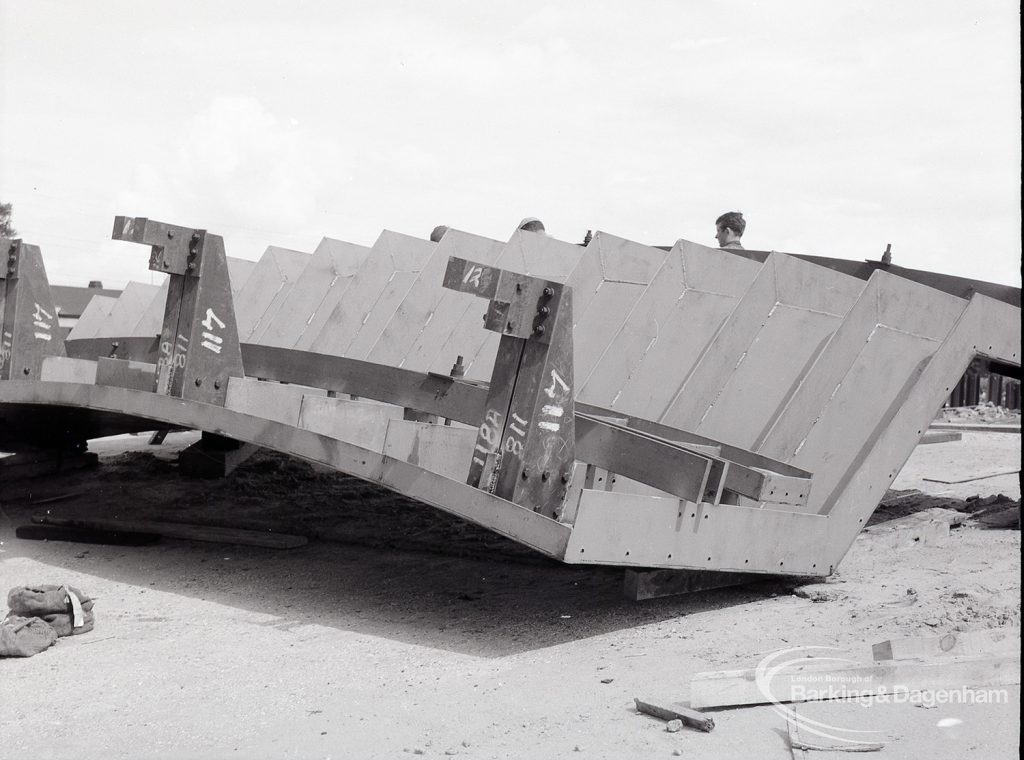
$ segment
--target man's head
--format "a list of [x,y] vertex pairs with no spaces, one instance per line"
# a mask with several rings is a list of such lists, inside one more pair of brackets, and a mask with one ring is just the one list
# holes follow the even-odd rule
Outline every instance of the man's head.
[[742,236],[744,232],[746,224],[741,212],[727,212],[716,219],[716,239],[718,240],[720,247],[724,247],[730,243],[738,241]]
[[527,217],[522,220],[519,225],[519,229],[527,231],[538,232],[545,232],[545,226],[539,219],[532,217]]

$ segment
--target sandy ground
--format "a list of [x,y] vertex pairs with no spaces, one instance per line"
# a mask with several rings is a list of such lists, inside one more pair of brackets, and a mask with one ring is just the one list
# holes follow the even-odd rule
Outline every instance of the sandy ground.
[[[699,671],[752,667],[775,649],[808,645],[829,646],[869,663],[871,644],[885,639],[1020,624],[1020,533],[970,522],[939,544],[898,547],[862,533],[825,589],[831,601],[817,602],[793,594],[794,581],[775,581],[639,603],[624,600],[619,571],[564,567],[430,509],[276,456],[260,456],[223,481],[183,481],[172,462],[194,434],[172,434],[161,448],[148,447],[144,435],[93,443],[104,463],[99,470],[11,484],[0,491],[0,589],[45,582],[69,582],[96,596],[96,628],[29,659],[0,659],[0,758],[391,758],[408,756],[482,758],[644,757],[791,758],[784,719],[768,706],[714,711],[715,731],[667,733],[662,722],[636,713],[632,697],[667,701],[688,700],[690,678]],[[798,705],[800,714],[838,726],[880,732],[882,758],[1017,758],[1020,689],[1004,688],[1002,704],[919,706],[818,702]],[[17,539],[13,529],[44,509],[60,514],[133,515],[296,532],[314,539],[300,549],[276,550],[164,539],[155,545],[135,547]],[[918,489],[946,500],[1000,494],[1020,500],[1017,474],[953,484],[936,482],[1020,467],[1020,435],[965,432],[962,441],[918,447],[893,489]],[[814,752],[816,760],[849,755]]]

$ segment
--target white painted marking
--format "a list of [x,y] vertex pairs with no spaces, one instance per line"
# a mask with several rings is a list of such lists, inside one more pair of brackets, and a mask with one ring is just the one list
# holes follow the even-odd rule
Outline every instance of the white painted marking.
[[560,424],[558,423],[543,421],[537,423],[539,428],[553,432],[557,432],[560,428]]
[[562,417],[564,413],[563,407],[555,405],[546,405],[542,407],[541,414],[554,417]]

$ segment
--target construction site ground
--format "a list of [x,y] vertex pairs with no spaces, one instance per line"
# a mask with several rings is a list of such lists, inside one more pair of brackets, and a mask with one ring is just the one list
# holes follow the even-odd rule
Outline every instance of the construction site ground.
[[[0,484],[0,590],[26,584],[69,583],[95,597],[96,628],[31,658],[0,660],[0,758],[397,758],[410,756],[478,758],[791,758],[786,722],[770,705],[714,710],[715,731],[667,733],[664,722],[637,713],[632,699],[687,702],[691,676],[704,671],[755,667],[766,654],[791,646],[828,646],[870,664],[872,644],[888,639],[1020,624],[1019,474],[1021,450],[1020,434],[964,432],[960,441],[918,446],[873,522],[937,506],[969,512],[972,518],[939,541],[900,546],[866,532],[859,536],[837,572],[824,582],[772,578],[756,584],[639,602],[622,597],[622,569],[563,566],[472,525],[354,480],[270,453],[259,453],[224,480],[187,480],[177,472],[176,455],[197,433],[171,433],[162,446],[149,446],[146,434],[93,441],[100,468]],[[937,705],[818,702],[797,705],[799,713],[835,726],[879,732],[880,758],[1017,758],[1021,688],[1010,686],[1006,703]],[[145,547],[18,539],[14,530],[45,513],[64,516],[143,518],[299,534],[311,538],[306,546],[288,550],[166,539]],[[946,415],[962,422],[1021,423],[1018,417],[982,411]],[[821,760],[846,753],[813,752]]]

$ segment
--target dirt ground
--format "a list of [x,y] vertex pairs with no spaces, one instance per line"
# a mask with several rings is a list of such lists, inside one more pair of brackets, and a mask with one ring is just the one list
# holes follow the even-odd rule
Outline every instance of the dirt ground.
[[[755,667],[764,656],[783,647],[830,646],[869,664],[871,644],[891,638],[1020,625],[1021,536],[1016,521],[984,519],[1019,512],[1019,474],[999,475],[961,483],[945,482],[1020,468],[1020,435],[966,431],[960,441],[917,447],[875,521],[938,505],[970,513],[973,517],[937,544],[901,546],[863,533],[828,583],[802,589],[792,578],[638,603],[623,599],[621,571],[566,567],[427,507],[273,454],[260,454],[223,481],[187,480],[177,474],[176,453],[197,436],[176,432],[155,448],[142,435],[93,442],[101,468],[0,485],[0,591],[22,584],[69,583],[96,597],[96,628],[29,659],[0,659],[0,758],[395,758],[416,756],[468,758],[791,758],[784,719],[769,706],[716,710],[714,732],[667,732],[663,722],[636,713],[632,698],[686,702],[692,675],[709,670]],[[1020,688],[1004,688],[1005,703],[923,706],[817,702],[798,705],[800,714],[835,725],[875,732],[886,745],[876,758],[1017,758]],[[14,529],[47,510],[54,515],[128,516],[252,528],[310,536],[306,547],[280,550],[166,539],[145,547],[18,539]],[[1007,416],[982,412],[959,420],[1006,423]],[[815,751],[817,760],[848,755]]]

